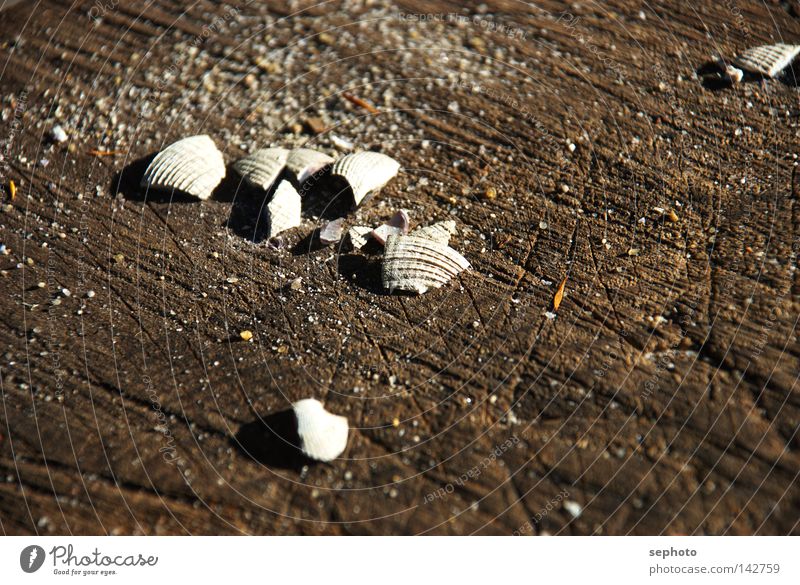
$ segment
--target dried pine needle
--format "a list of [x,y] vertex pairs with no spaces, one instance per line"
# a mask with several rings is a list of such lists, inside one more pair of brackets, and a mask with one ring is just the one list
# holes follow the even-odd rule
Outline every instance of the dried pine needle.
[[357,106],[367,110],[369,113],[374,114],[378,113],[379,110],[371,104],[364,100],[346,92],[343,92],[342,96],[347,100]]
[[113,156],[123,154],[123,151],[113,150],[109,151],[92,149],[92,150],[87,151],[87,154],[98,157]]
[[567,280],[566,276],[561,282],[554,296],[553,301],[553,310],[555,313],[558,309],[562,301]]

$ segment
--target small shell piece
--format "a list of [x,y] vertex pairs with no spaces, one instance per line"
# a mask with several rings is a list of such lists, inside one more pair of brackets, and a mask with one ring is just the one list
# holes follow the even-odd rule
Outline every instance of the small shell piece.
[[345,218],[339,218],[329,222],[322,227],[319,233],[319,239],[321,244],[328,245],[336,243],[340,241],[343,235]]
[[312,149],[301,148],[290,151],[286,164],[287,168],[293,173],[297,180],[298,184],[302,184],[309,178],[327,166],[334,162],[334,159],[328,155]]
[[725,77],[730,80],[732,84],[740,83],[743,79],[744,75],[742,70],[738,68],[731,65],[725,65]]
[[142,186],[155,189],[172,190],[180,191],[202,199],[208,199],[216,187],[225,176],[225,166],[222,154],[208,135],[199,135],[182,139],[172,144],[158,154],[147,167],[141,182]]
[[299,226],[301,222],[301,200],[300,196],[291,184],[287,180],[282,180],[267,206],[268,226],[268,232],[267,237],[272,238],[284,231]]
[[403,235],[401,228],[392,226],[387,224],[383,224],[372,230],[370,235],[374,240],[378,241],[381,245],[385,245],[387,238],[392,235]]
[[417,228],[411,232],[411,235],[426,238],[433,241],[447,245],[450,239],[456,232],[456,222],[453,220],[446,220],[427,226]]
[[301,451],[308,457],[315,460],[327,462],[335,459],[346,449],[349,427],[346,417],[333,414],[325,410],[321,402],[314,399],[303,399],[292,405],[297,424],[297,428]]
[[771,78],[778,74],[790,64],[800,52],[800,45],[779,44],[754,47],[747,50],[734,60],[734,65],[749,72],[760,74]]
[[389,235],[406,235],[410,226],[410,219],[407,211],[401,209],[394,214],[387,224],[383,224],[372,231],[371,236],[382,245],[384,245]]
[[387,238],[382,267],[382,276],[383,286],[391,291],[402,290],[421,294],[432,288],[437,288],[447,283],[450,279],[469,267],[469,262],[457,252],[445,244],[414,235],[402,236],[392,236]]
[[380,153],[364,151],[347,155],[339,159],[334,163],[331,171],[332,175],[343,177],[352,190],[354,201],[356,206],[360,205],[363,201],[386,185],[398,172],[401,165],[389,156]]
[[267,148],[258,150],[234,163],[233,167],[242,178],[251,186],[268,191],[281,174],[287,162],[289,151],[283,148]]
[[348,231],[348,237],[350,245],[354,250],[360,250],[367,242],[367,238],[373,230],[371,227],[365,226],[353,226]]

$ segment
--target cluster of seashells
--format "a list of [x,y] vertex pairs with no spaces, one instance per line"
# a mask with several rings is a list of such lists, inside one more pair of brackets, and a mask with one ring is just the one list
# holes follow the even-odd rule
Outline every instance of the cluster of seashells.
[[[288,149],[276,147],[260,149],[235,162],[232,167],[246,184],[271,196],[266,206],[268,239],[301,224],[301,196],[296,187],[323,172],[346,182],[356,208],[368,200],[400,172],[400,164],[385,154],[366,151],[352,153],[335,160],[326,154],[310,149]],[[359,250],[372,240],[383,247],[382,285],[391,292],[400,291],[421,294],[444,285],[471,265],[462,255],[448,245],[456,230],[456,222],[449,220],[410,230],[411,222],[407,211],[399,210],[388,222],[377,227],[353,226],[345,233],[345,217],[327,223],[319,230],[319,241],[325,245],[338,243],[346,236],[352,249]],[[226,176],[226,165],[222,154],[208,135],[197,135],[179,140],[158,153],[145,170],[141,183],[143,188],[182,192],[202,200],[208,199]],[[301,453],[312,459],[325,462],[335,459],[346,449],[349,426],[346,418],[326,411],[321,402],[311,398],[292,404]],[[282,179],[289,172],[294,181]]]
[[[233,168],[246,184],[272,195],[266,207],[269,239],[301,224],[301,197],[295,186],[330,168],[330,175],[344,180],[351,193],[356,207],[364,203],[398,174],[400,167],[399,163],[385,154],[367,151],[352,153],[335,160],[326,154],[310,149],[289,149],[275,147],[258,150],[234,163]],[[469,262],[448,244],[456,229],[455,222],[451,220],[416,229],[409,234],[410,220],[406,210],[400,210],[389,222],[373,229],[367,226],[353,226],[347,233],[351,247],[359,250],[370,238],[385,247],[382,270],[382,283],[391,292],[398,290],[421,294],[445,284],[462,271],[470,267]],[[226,175],[226,168],[222,154],[208,135],[200,135],[182,139],[172,144],[156,155],[147,168],[142,179],[142,187],[178,191],[207,200]],[[325,225],[319,232],[320,243],[328,245],[342,240],[345,218],[340,218]],[[287,169],[295,179],[294,183],[282,178]]]

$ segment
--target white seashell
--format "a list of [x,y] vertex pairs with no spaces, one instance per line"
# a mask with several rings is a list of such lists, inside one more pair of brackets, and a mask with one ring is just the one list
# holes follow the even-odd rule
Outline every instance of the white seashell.
[[273,238],[282,232],[300,225],[301,221],[301,200],[300,196],[291,184],[287,181],[283,179],[280,183],[266,209],[268,218],[268,231],[267,238]]
[[331,174],[345,179],[351,188],[356,206],[360,205],[367,197],[376,192],[392,179],[398,172],[400,167],[399,163],[390,157],[380,153],[364,151],[344,156],[336,161],[332,167]]
[[339,218],[329,222],[324,226],[321,229],[319,233],[319,240],[323,245],[327,245],[339,242],[342,239],[345,218]]
[[314,399],[304,399],[294,403],[292,407],[296,418],[298,436],[300,440],[300,449],[309,458],[325,462],[334,460],[343,452],[347,444],[349,425],[345,417],[332,414],[324,409],[322,403]]
[[749,72],[756,73],[769,77],[773,77],[787,67],[800,52],[800,45],[778,44],[761,46],[748,49],[734,60],[734,65]]
[[367,242],[368,235],[374,230],[370,227],[366,226],[353,226],[348,231],[348,237],[351,247],[355,250],[361,249]]
[[287,168],[293,173],[297,180],[298,184],[302,184],[309,178],[327,166],[334,162],[334,159],[328,155],[318,151],[310,149],[301,148],[290,151],[286,163]]
[[258,150],[234,163],[233,167],[242,178],[251,186],[268,191],[279,177],[286,165],[289,154],[289,150],[282,148],[266,148]]
[[172,144],[160,152],[147,167],[141,182],[142,186],[155,189],[176,190],[207,200],[225,175],[225,166],[222,154],[216,147],[212,139],[205,134],[182,139]]
[[469,262],[457,252],[445,244],[422,237],[410,235],[406,236],[390,236],[386,242],[382,268],[382,276],[383,286],[391,291],[402,290],[421,294],[432,288],[437,288],[447,283],[450,279],[469,267]]
[[447,220],[432,224],[432,225],[417,228],[411,232],[411,235],[421,237],[447,245],[450,239],[456,232],[456,222],[453,220]]

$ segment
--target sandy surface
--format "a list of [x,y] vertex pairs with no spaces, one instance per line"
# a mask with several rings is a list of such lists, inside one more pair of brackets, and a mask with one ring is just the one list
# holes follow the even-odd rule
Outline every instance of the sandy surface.
[[[792,182],[798,139],[798,93],[792,78],[705,88],[695,72],[716,55],[730,59],[747,46],[798,38],[800,23],[784,3],[654,2],[646,8],[627,0],[575,6],[547,1],[532,7],[510,0],[463,7],[461,2],[328,2],[306,10],[306,3],[116,2],[23,2],[0,15],[2,182],[0,309],[0,529],[7,534],[513,534],[797,534],[800,515],[799,308],[800,208]],[[207,202],[141,191],[137,185],[149,157],[174,140],[203,132],[212,136],[229,163],[261,146],[309,146],[341,157],[334,136],[397,158],[403,170],[375,199],[347,215],[348,225],[380,223],[404,207],[416,225],[454,218],[459,230],[452,243],[474,266],[446,286],[418,297],[386,294],[379,284],[380,251],[356,253],[319,245],[313,231],[347,206],[317,193],[306,202],[304,222],[276,248],[259,239],[258,211],[264,199],[227,180]],[[348,448],[332,464],[310,464],[289,451],[264,426],[281,427],[291,401],[314,396],[351,422]],[[376,115],[343,98],[344,91],[375,105]],[[551,312],[554,294],[567,278],[557,316]],[[56,123],[68,133],[66,143],[50,139]]]

